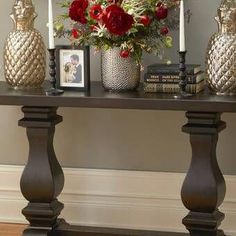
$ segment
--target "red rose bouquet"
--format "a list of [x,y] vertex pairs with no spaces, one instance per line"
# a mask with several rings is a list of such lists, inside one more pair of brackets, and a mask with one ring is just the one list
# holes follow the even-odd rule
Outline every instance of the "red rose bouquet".
[[178,23],[178,12],[177,7],[179,4],[179,0],[65,0],[59,5],[66,9],[66,13],[58,17],[55,26],[58,37],[68,37],[73,44],[82,45],[89,45],[97,47],[95,48],[105,50],[114,47],[120,47],[120,53],[121,57],[133,56],[137,62],[140,62],[143,50],[144,51],[158,55],[161,55],[164,48],[172,46],[172,39],[169,34],[169,30],[175,28]]

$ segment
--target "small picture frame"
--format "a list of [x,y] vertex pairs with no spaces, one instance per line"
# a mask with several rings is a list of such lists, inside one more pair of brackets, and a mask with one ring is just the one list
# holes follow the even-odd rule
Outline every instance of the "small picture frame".
[[73,48],[70,46],[56,46],[56,59],[57,81],[57,88],[64,90],[83,91],[88,91],[90,87],[90,60],[89,47],[77,47]]

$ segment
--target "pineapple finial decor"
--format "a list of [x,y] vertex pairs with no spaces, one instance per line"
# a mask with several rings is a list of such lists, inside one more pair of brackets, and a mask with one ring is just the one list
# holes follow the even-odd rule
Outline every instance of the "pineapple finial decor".
[[223,0],[218,10],[218,14],[215,18],[218,24],[218,33],[214,34],[211,38],[209,44],[207,52],[206,62],[208,81],[209,86],[211,90],[217,94],[222,95],[236,95],[236,0]]
[[46,53],[44,44],[43,39],[41,35],[34,27],[34,21],[37,16],[34,6],[31,0],[16,0],[13,6],[12,11],[11,17],[14,23],[14,30],[10,32],[8,36],[5,44],[4,53],[4,71],[6,80],[9,85],[14,88],[26,89],[29,88],[36,88],[40,87],[43,82],[45,78],[46,58]]

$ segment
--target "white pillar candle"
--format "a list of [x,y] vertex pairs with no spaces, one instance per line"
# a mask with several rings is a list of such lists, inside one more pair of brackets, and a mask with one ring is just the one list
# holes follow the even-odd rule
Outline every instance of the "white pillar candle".
[[184,0],[181,0],[180,5],[180,30],[179,34],[180,38],[180,49],[179,47],[180,52],[186,51],[185,42],[185,29],[184,14]]
[[55,47],[54,36],[54,32],[53,17],[52,1],[53,0],[48,0],[48,19],[49,35],[49,49],[54,49]]

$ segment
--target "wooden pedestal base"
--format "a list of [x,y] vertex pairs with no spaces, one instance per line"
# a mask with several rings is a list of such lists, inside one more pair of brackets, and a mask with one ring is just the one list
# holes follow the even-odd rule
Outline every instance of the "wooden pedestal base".
[[[53,146],[53,140],[55,129],[55,125],[62,121],[62,117],[56,114],[57,107],[23,107],[24,117],[18,124],[26,128],[29,142],[29,158],[21,179],[21,189],[22,193],[29,203],[22,212],[31,225],[24,231],[23,236],[123,236],[127,235],[146,236],[180,236],[185,234],[121,229],[113,229],[82,227],[74,227],[70,226],[63,220],[57,220],[63,208],[63,204],[56,200],[63,188],[64,184],[64,177],[62,169],[56,158]],[[224,179],[217,163],[216,152],[216,147],[218,139],[218,133],[225,128],[225,123],[220,120],[220,113],[198,112],[187,112],[188,123],[183,127],[183,131],[190,134],[190,140],[192,148],[192,160],[190,168],[184,181],[181,194],[183,203],[186,208],[190,210],[189,214],[183,219],[183,223],[189,231],[191,236],[224,236],[224,231],[217,229],[225,215],[217,209],[223,201],[226,189]]]
[[49,107],[23,107],[22,110],[24,113],[24,118],[18,122],[20,126],[26,127],[29,144],[29,156],[27,165],[25,167],[21,180],[21,189],[22,193],[29,203],[22,211],[23,214],[30,223],[30,227],[24,231],[23,236],[47,236],[57,225],[57,218],[63,208],[63,204],[58,201],[57,198],[63,189],[64,183],[64,177],[62,169],[56,158],[53,146],[53,140],[55,129],[55,125],[62,121],[62,117],[57,115],[56,112],[57,108]]
[[226,127],[226,124],[220,119],[221,113],[215,113],[187,112],[186,115],[188,119],[188,123],[183,127],[183,131],[190,134],[190,140],[192,148],[192,161],[183,185],[181,194],[183,202],[186,208],[190,210],[190,213],[183,219],[183,223],[189,231],[191,236],[219,236],[224,235],[223,231],[217,229],[224,218],[224,214],[219,211],[218,208],[223,202],[226,190],[225,181],[217,163],[216,152],[216,147],[218,139],[218,133]]
[[71,226],[64,221],[62,220],[60,225],[54,230],[50,236],[187,236],[188,234],[183,233],[163,232],[154,231],[142,230],[120,229],[108,228],[95,227],[75,226]]

